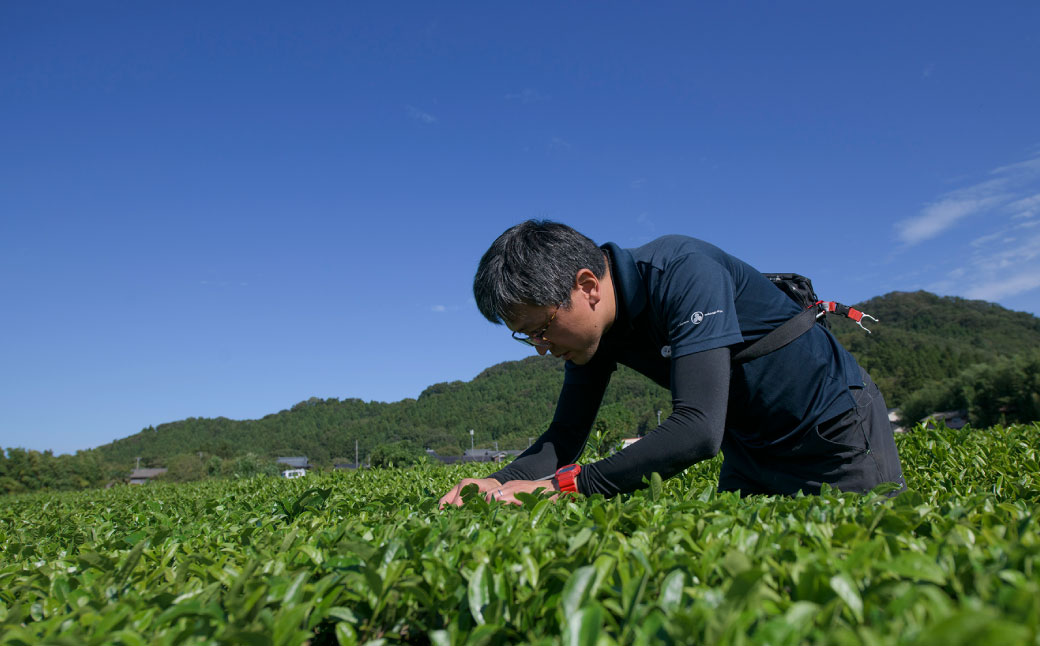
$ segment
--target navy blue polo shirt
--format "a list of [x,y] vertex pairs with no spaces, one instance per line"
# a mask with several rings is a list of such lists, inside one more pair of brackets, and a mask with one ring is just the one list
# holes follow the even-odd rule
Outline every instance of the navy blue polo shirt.
[[[670,386],[671,360],[680,356],[728,346],[734,354],[800,312],[800,307],[752,266],[710,244],[692,237],[669,235],[634,249],[623,249],[610,242],[602,247],[608,253],[617,303],[617,318],[603,338],[594,357],[583,367],[567,361],[565,384],[605,383],[618,363],[631,367],[666,388]],[[805,430],[856,406],[849,387],[864,385],[857,363],[826,328],[818,325],[783,348],[749,362],[732,367],[725,431],[749,447],[769,447],[799,438]]]

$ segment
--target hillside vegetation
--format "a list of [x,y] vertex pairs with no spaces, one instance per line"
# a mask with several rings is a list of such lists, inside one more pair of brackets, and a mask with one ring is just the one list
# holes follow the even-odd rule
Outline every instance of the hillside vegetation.
[[860,303],[856,307],[878,318],[878,323],[866,322],[873,334],[865,334],[850,320],[831,317],[833,331],[842,343],[872,375],[892,407],[902,406],[911,394],[930,383],[947,379],[977,364],[987,364],[1000,358],[1015,356],[1040,347],[1040,319],[1028,313],[1011,311],[993,303],[956,297],[942,297],[923,291],[913,292],[895,292]]
[[[393,403],[366,403],[356,399],[341,400],[313,398],[258,420],[235,421],[224,418],[209,419],[193,418],[158,426],[98,448],[106,461],[128,461],[139,455],[149,462],[179,453],[200,451],[224,457],[234,455],[245,447],[269,455],[307,455],[312,462],[327,463],[338,458],[353,460],[356,439],[364,456],[378,445],[403,440],[436,450],[439,454],[459,454],[470,445],[469,429],[474,429],[478,447],[521,448],[544,431],[552,417],[563,378],[563,362],[549,358],[533,357],[524,360],[499,364],[488,369],[469,382],[458,381],[431,385],[416,398]],[[658,409],[670,412],[670,393],[631,370],[622,368],[615,376],[604,400],[604,415],[623,415],[630,424],[632,433],[650,428]]]

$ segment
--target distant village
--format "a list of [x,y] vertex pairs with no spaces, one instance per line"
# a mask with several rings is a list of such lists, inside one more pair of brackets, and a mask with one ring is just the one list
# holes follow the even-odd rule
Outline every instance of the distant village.
[[[426,455],[431,459],[447,465],[452,464],[474,462],[501,462],[522,454],[521,450],[477,449],[473,448],[458,456],[441,456],[431,449],[426,449]],[[276,459],[276,464],[282,467],[281,477],[289,479],[304,477],[313,467],[306,456],[281,456]],[[963,410],[936,412],[922,419],[920,423],[934,425],[941,422],[950,429],[960,429],[968,423],[967,411]],[[129,475],[129,483],[133,485],[144,484],[168,471],[166,468],[135,468]],[[892,408],[888,410],[890,424],[894,432],[902,433],[907,431],[896,409]],[[371,466],[354,462],[339,462],[333,464],[333,470],[352,470],[360,468],[367,468]],[[620,448],[626,448],[641,438],[627,438],[622,441]]]
[[[426,454],[431,460],[435,460],[445,464],[451,464],[473,462],[500,462],[521,454],[522,450],[474,449],[467,450],[460,456],[442,456],[437,454],[431,449],[427,449]],[[276,464],[282,467],[281,477],[291,479],[302,477],[313,467],[306,456],[281,456],[276,459]],[[129,483],[133,485],[144,484],[167,472],[167,468],[135,468],[129,475]],[[350,470],[369,467],[368,465],[351,462],[333,463],[333,470]]]

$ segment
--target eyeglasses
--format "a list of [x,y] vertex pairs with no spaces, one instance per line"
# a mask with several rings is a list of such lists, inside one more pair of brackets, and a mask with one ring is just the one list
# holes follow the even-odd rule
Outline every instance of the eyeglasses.
[[543,336],[555,318],[562,303],[556,307],[546,323],[540,330],[529,334],[525,334],[513,331],[511,336],[516,340],[529,346],[539,347],[548,345],[548,341],[545,340]]

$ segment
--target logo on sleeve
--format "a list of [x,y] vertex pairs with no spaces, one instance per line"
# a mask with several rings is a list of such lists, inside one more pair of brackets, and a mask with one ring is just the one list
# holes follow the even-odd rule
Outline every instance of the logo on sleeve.
[[717,310],[706,312],[697,311],[693,312],[689,318],[679,323],[670,333],[673,334],[684,326],[689,324],[698,325],[702,323],[706,317],[717,315],[724,311],[718,308]]

